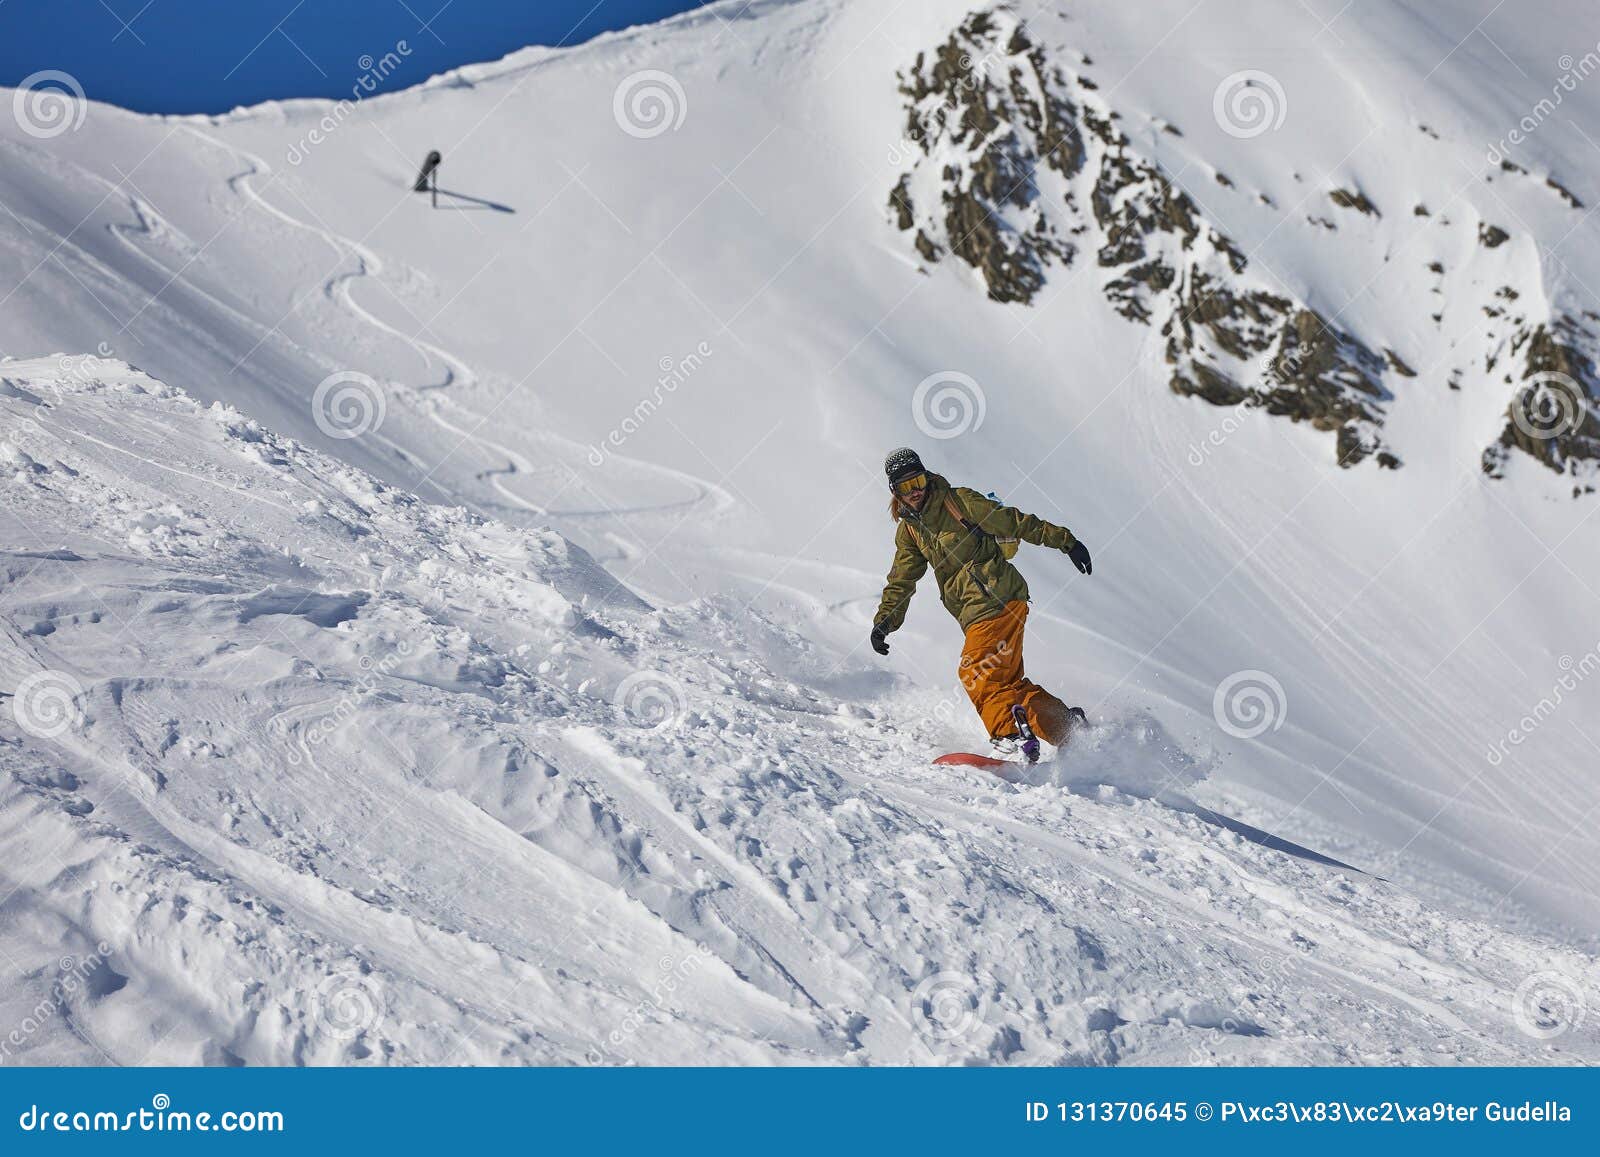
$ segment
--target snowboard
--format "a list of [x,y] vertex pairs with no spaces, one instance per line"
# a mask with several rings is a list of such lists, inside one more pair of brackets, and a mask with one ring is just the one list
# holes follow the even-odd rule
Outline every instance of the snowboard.
[[[1025,765],[1033,760],[1004,759],[967,752],[954,752],[938,756],[932,760],[934,765],[951,766],[967,766],[988,770],[1000,776],[1002,768],[1017,765]],[[1071,737],[1080,727],[1087,726],[1086,714],[1080,707],[1069,708],[1071,723],[1067,738],[1057,750],[1063,749],[1071,741]],[[1026,727],[1025,722],[1019,718],[1019,726]]]
[[932,761],[934,765],[957,766],[969,766],[993,771],[997,769],[1013,765],[1017,761],[1012,761],[966,752],[956,752],[938,756]]

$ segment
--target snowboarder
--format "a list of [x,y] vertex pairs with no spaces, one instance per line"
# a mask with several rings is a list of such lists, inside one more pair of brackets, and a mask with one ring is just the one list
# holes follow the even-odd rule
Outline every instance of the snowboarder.
[[880,656],[890,653],[886,637],[901,626],[917,583],[931,563],[945,608],[957,619],[966,635],[960,661],[960,678],[987,730],[997,754],[1037,757],[1037,737],[1059,746],[1067,740],[1073,724],[1082,714],[1024,676],[1022,647],[1029,592],[1025,580],[1009,560],[1019,540],[1063,551],[1084,575],[1093,573],[1089,551],[1067,530],[928,472],[914,449],[900,448],[889,453],[884,463],[891,490],[890,513],[896,523],[895,556],[871,631],[871,645]]

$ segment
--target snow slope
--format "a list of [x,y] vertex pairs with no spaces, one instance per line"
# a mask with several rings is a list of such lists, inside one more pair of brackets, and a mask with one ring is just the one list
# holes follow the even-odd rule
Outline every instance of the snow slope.
[[[592,557],[549,531],[525,531],[420,501],[218,405],[206,406],[112,360],[5,362],[9,511],[52,537],[6,553],[8,616],[0,663],[16,694],[4,741],[5,951],[26,982],[8,991],[8,1016],[50,1007],[24,1046],[27,1060],[135,1063],[1110,1062],[1487,1062],[1600,1057],[1592,1024],[1549,1044],[1526,1031],[1537,1002],[1593,964],[1585,954],[1429,908],[1405,890],[1303,849],[1263,846],[1181,793],[1207,771],[1146,716],[1101,725],[1073,752],[1016,784],[924,765],[943,723],[917,716],[918,694],[861,695],[865,681],[789,630],[723,596],[658,609],[621,597]],[[1376,850],[1326,834],[1327,848],[1354,861]],[[86,982],[58,961],[63,954],[96,962]]]
[[[307,148],[332,105],[289,101],[215,118],[148,118],[93,104],[75,129],[44,138],[0,119],[0,353],[7,449],[6,682],[63,672],[74,725],[46,738],[0,716],[8,773],[0,944],[28,983],[7,998],[8,1021],[51,1007],[27,1040],[35,1060],[308,1061],[1520,1061],[1594,1057],[1596,874],[1595,499],[1521,454],[1493,481],[1480,460],[1506,423],[1510,286],[1526,323],[1581,311],[1600,275],[1591,220],[1542,183],[1546,175],[1596,205],[1583,125],[1600,123],[1600,92],[1580,85],[1513,156],[1527,174],[1486,166],[1485,152],[1544,96],[1579,9],[1370,4],[1339,18],[1300,6],[1040,5],[1028,28],[1275,286],[1418,372],[1387,371],[1384,439],[1404,468],[1336,467],[1325,432],[1170,394],[1160,337],[1109,307],[1087,249],[1028,305],[998,303],[959,261],[923,262],[885,205],[910,156],[900,75],[950,36],[972,4],[725,3],[564,52],[536,49],[355,104]],[[1094,577],[1028,550],[1030,669],[1096,720],[1090,741],[1019,786],[924,767],[934,749],[982,743],[953,674],[958,633],[925,591],[885,663],[862,646],[890,550],[878,458],[908,441],[944,472],[1069,526],[1095,551]],[[1244,68],[1274,75],[1287,113],[1271,135],[1233,136],[1210,113],[1218,81]],[[955,372],[978,384],[984,417],[941,439],[912,402],[928,375]],[[1267,691],[1271,726],[1253,735],[1215,699],[1240,676]],[[442,207],[405,191],[423,152],[445,152]],[[1240,823],[1372,873],[1360,874],[1241,836]],[[661,126],[626,100],[643,83],[667,101]],[[1381,217],[1330,204],[1333,188],[1359,188]]]

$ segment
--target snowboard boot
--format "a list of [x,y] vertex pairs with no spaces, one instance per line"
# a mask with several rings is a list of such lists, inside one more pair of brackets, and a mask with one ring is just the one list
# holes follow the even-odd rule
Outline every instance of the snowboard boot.
[[991,753],[995,758],[1010,761],[1016,760],[1020,751],[1020,741],[1018,736],[1011,735],[991,737]]
[[1036,763],[1040,755],[1039,740],[1028,721],[1024,708],[1020,705],[1014,705],[1011,710],[1013,720],[1017,726],[1019,739],[1018,748],[1028,764]]

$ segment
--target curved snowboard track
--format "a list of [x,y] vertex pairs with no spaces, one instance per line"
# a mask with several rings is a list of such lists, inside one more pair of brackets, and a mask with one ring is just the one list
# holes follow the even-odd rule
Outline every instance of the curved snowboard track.
[[[617,519],[704,507],[712,514],[729,509],[734,498],[718,484],[682,471],[629,458],[631,468],[656,473],[691,488],[691,497],[654,504],[604,506],[591,510],[551,511],[518,491],[507,481],[516,475],[537,476],[537,466],[524,454],[482,433],[500,405],[496,400],[486,415],[472,411],[450,394],[474,394],[482,379],[466,360],[420,335],[432,324],[411,316],[417,331],[409,333],[360,304],[353,295],[354,284],[363,279],[381,280],[386,264],[372,247],[316,222],[304,220],[279,207],[254,186],[254,178],[275,172],[265,158],[187,124],[185,130],[212,148],[223,150],[247,166],[226,180],[230,191],[289,228],[316,236],[340,258],[352,257],[356,268],[333,273],[321,283],[322,295],[359,323],[402,343],[420,357],[425,367],[441,364],[444,376],[437,382],[409,387],[393,382],[386,383],[386,393],[407,403],[455,438],[447,457],[467,443],[506,460],[506,466],[485,469],[478,474],[502,500],[499,509],[545,517]],[[582,458],[585,448],[544,430],[521,431],[543,446],[554,460],[576,462]],[[589,489],[570,463],[556,494],[564,494],[572,484]],[[439,461],[428,469],[424,480],[459,502],[465,500],[437,481]],[[459,423],[446,419],[443,409],[460,408],[463,416]],[[261,342],[274,335],[276,329],[262,332]],[[500,388],[508,392],[521,387],[507,383]],[[393,289],[390,296],[410,312]],[[251,349],[240,360],[245,361],[255,352]]]

